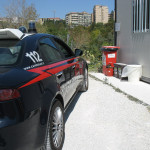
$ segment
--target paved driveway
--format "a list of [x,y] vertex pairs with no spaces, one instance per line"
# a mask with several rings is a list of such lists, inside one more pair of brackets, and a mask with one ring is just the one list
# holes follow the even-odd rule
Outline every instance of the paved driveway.
[[121,93],[116,92],[113,88],[99,81],[95,80],[91,78],[89,80],[90,83],[88,92],[78,94],[68,109],[66,113],[66,135],[63,150],[150,150],[150,113],[146,107],[140,104],[135,103],[134,101],[130,101],[126,96]]

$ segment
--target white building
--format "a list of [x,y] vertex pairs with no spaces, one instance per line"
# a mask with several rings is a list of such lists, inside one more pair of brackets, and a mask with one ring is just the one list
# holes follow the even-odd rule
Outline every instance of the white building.
[[148,0],[140,0],[140,4],[138,0],[115,0],[116,18],[116,39],[116,45],[122,48],[118,51],[118,62],[129,64],[135,64],[142,65],[143,73],[142,72],[142,77],[141,79],[145,81],[150,83],[150,18],[149,20],[150,12],[150,6],[149,8],[150,1]]
[[91,14],[90,14],[86,12],[79,13],[77,12],[70,12],[72,13],[68,13],[66,16],[66,22],[68,25],[77,26],[79,25],[88,26],[92,23],[92,18]]
[[105,23],[103,24],[108,23],[109,18],[108,17],[109,13],[108,8],[107,6],[95,5],[93,11],[94,22],[97,23]]

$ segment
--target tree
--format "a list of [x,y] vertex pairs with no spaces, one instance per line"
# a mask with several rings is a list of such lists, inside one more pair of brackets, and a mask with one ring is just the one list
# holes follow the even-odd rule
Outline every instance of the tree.
[[89,31],[87,30],[88,29],[82,26],[76,26],[78,27],[74,27],[73,29],[70,29],[69,33],[71,37],[71,38],[74,42],[75,46],[75,48],[82,48],[80,49],[85,48],[87,47],[89,43],[90,37]]
[[37,11],[33,4],[32,4],[28,6],[27,7],[26,0],[9,0],[9,6],[8,4],[5,8],[6,14],[9,19],[8,24],[9,22],[9,27],[17,27],[22,25],[26,26],[29,20],[37,20],[39,15],[38,16]]
[[54,24],[54,21],[50,20],[51,21],[45,21],[43,25],[42,25],[44,28],[44,30],[39,29],[42,27],[40,27],[41,25],[36,26],[39,28],[37,28],[40,33],[41,31],[49,34],[55,35],[59,37],[66,42],[67,42],[67,35],[68,33],[66,24],[64,20],[58,21],[57,20]]

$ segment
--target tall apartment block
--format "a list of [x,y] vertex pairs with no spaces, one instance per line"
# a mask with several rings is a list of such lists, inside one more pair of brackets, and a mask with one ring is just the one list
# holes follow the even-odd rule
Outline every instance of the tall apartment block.
[[91,14],[90,14],[86,12],[79,13],[77,12],[73,12],[66,14],[65,20],[66,18],[66,24],[73,26],[83,25],[84,26],[89,26],[92,22],[92,18]]
[[109,17],[108,16],[109,20],[115,20],[115,11],[113,11],[108,15]]
[[108,12],[108,7],[107,6],[95,5],[93,11],[93,21],[96,23],[105,23],[103,24],[108,23],[109,17],[108,19],[109,10]]

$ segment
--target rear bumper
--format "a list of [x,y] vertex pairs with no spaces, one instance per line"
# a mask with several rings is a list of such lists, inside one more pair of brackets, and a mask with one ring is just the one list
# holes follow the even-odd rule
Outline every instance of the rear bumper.
[[[16,102],[15,104],[13,100],[12,103],[6,104],[6,103],[2,105],[0,102],[0,145],[0,150],[37,150],[43,145],[45,137],[45,131],[46,129],[45,124],[43,127],[40,123],[40,108],[39,110],[35,110],[27,114],[28,113],[24,114],[22,113],[17,109]],[[5,110],[5,115],[6,116],[2,116],[2,109]],[[5,107],[3,106],[7,105],[4,109],[1,107]],[[8,112],[6,112],[8,110],[6,108],[9,108]],[[11,107],[8,107],[9,104]]]

